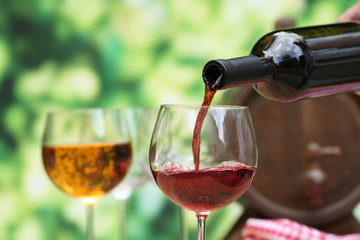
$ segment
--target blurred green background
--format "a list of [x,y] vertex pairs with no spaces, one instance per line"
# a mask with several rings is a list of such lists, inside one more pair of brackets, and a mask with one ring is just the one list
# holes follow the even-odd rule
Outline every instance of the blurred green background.
[[[315,25],[335,22],[337,17],[357,0],[210,0],[67,0],[0,0],[0,171],[0,239],[54,240],[85,239],[85,209],[81,203],[67,196],[53,185],[45,174],[41,157],[41,143],[46,111],[73,108],[142,106],[157,107],[162,103],[177,103],[200,104],[203,98],[204,86],[201,77],[202,66],[209,60],[215,58],[229,58],[248,54],[257,39],[274,28],[275,20],[284,17],[294,17],[297,26]],[[153,184],[149,183],[131,196],[128,202],[127,223],[129,239],[178,239],[179,231],[178,208],[164,196]],[[118,202],[109,194],[95,206],[95,239],[118,239],[119,229]],[[222,239],[241,215],[242,208],[239,202],[211,214],[208,219],[207,236],[209,240]],[[186,216],[190,239],[195,239],[196,224],[195,215],[187,212]],[[219,92],[214,101],[219,104],[224,95]]]

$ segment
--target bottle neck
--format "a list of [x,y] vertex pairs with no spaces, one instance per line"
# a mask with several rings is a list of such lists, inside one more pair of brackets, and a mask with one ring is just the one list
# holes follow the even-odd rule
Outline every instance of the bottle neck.
[[265,83],[265,79],[272,71],[272,66],[271,61],[268,61],[268,59],[260,59],[259,57],[252,55],[248,56],[230,59],[222,59],[212,60],[207,63],[204,67],[202,75],[205,84],[209,86],[211,90],[220,89],[225,89],[235,87],[239,87],[251,85],[256,85]]

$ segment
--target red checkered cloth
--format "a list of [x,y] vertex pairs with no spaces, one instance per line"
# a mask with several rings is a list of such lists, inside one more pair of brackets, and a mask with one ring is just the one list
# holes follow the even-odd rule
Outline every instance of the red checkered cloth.
[[291,220],[285,219],[270,219],[268,220],[251,218],[247,220],[247,221],[242,231],[242,240],[360,240],[360,234],[341,235],[329,234],[299,223]]

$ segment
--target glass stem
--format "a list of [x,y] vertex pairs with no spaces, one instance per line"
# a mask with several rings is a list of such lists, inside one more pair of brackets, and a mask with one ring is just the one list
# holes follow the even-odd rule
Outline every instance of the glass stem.
[[127,203],[126,199],[124,199],[118,201],[119,211],[119,240],[126,240],[127,238],[127,227],[126,223],[127,217],[126,219],[127,211]]
[[92,240],[94,239],[93,228],[93,221],[94,205],[92,204],[86,204],[86,239],[88,240]]
[[197,216],[198,222],[198,240],[206,240],[206,220],[207,216],[205,215],[199,215],[201,216]]

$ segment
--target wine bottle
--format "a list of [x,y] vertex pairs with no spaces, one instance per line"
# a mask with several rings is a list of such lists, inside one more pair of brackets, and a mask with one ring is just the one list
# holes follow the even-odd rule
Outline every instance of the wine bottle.
[[324,25],[300,28],[281,29],[267,34],[257,41],[252,50],[250,55],[238,58],[210,60],[204,67],[202,75],[205,83],[212,90],[253,85],[257,92],[268,99],[281,102],[289,102],[305,98],[316,97],[358,90],[360,89],[360,25],[353,23],[337,23],[339,24]]

